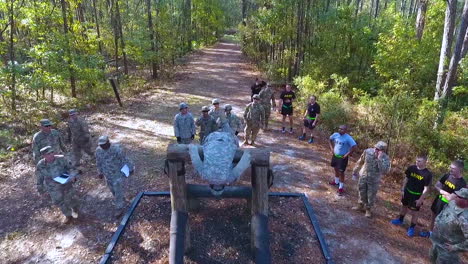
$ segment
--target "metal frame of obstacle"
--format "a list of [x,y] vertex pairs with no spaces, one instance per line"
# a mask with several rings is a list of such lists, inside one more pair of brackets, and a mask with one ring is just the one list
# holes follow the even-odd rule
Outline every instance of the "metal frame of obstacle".
[[[139,204],[140,200],[145,196],[157,196],[170,197],[170,192],[166,191],[159,192],[147,191],[145,192],[140,192],[133,200],[131,205],[126,213],[122,219],[119,226],[114,234],[111,239],[111,241],[106,248],[104,256],[100,259],[100,264],[105,264],[109,263],[114,249],[125,229],[132,215]],[[327,264],[333,264],[332,258],[325,239],[320,227],[319,223],[311,204],[304,193],[284,193],[274,192],[269,194],[270,197],[286,197],[301,198],[303,202],[307,212],[310,221],[313,227],[321,248],[322,254]]]

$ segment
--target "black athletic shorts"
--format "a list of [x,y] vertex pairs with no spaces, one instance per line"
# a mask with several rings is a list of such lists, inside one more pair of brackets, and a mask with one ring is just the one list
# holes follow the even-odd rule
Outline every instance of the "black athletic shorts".
[[439,196],[437,196],[434,201],[431,207],[432,212],[437,216],[448,204],[440,199]]
[[348,162],[348,157],[344,158],[340,158],[333,155],[332,159],[331,160],[331,166],[340,170],[338,171],[344,172],[346,169]]
[[304,118],[304,127],[311,129],[311,130],[315,128],[315,126],[313,124],[315,120],[311,120],[307,118]]
[[281,113],[283,115],[287,115],[292,116],[293,114],[293,106],[291,105],[287,106],[283,104],[282,106]]
[[410,193],[406,188],[404,191],[404,193],[401,201],[402,203],[402,205],[407,207],[411,210],[415,211],[419,211],[420,209],[420,207],[416,206],[416,201],[422,196]]

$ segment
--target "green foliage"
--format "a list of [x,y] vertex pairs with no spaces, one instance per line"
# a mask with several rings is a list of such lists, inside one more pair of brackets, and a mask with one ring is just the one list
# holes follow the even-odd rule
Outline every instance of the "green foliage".
[[379,14],[374,16],[375,6],[365,4],[362,10],[357,10],[355,1],[328,6],[326,1],[317,2],[296,0],[286,1],[256,1],[257,6],[240,29],[243,51],[261,68],[266,71],[271,81],[278,82],[294,81],[298,88],[299,104],[304,107],[310,95],[317,95],[322,109],[322,128],[331,133],[342,123],[348,123],[352,128],[352,132],[363,148],[372,145],[378,140],[388,141],[392,157],[401,161],[412,159],[419,152],[429,153],[433,162],[438,168],[443,167],[454,158],[467,158],[466,137],[468,98],[468,72],[466,59],[461,62],[457,83],[449,103],[447,119],[438,129],[433,129],[438,107],[433,100],[444,24],[446,1],[430,1],[426,15],[424,33],[419,41],[416,36],[415,22],[416,16],[400,9],[400,3],[391,1],[380,7]]

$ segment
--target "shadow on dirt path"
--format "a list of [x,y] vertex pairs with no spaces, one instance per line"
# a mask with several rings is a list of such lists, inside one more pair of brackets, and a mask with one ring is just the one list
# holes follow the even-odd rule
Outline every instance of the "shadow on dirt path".
[[[187,63],[176,75],[176,81],[157,87],[149,83],[150,90],[125,101],[125,107],[119,108],[115,105],[104,105],[86,116],[95,139],[102,134],[108,134],[113,142],[119,142],[128,148],[129,154],[136,163],[137,171],[126,183],[126,196],[129,200],[142,190],[169,190],[168,181],[162,170],[168,144],[174,142],[172,122],[181,101],[189,103],[192,113],[197,116],[202,105],[209,105],[212,98],[220,98],[222,104],[233,104],[233,112],[241,116],[244,108],[250,98],[250,86],[255,77],[261,76],[244,58],[237,43],[223,41],[213,46],[196,52],[189,57]],[[370,220],[350,210],[357,198],[355,184],[351,180],[347,182],[347,193],[343,198],[335,195],[336,190],[327,184],[332,172],[329,166],[329,152],[325,135],[317,135],[317,143],[311,145],[297,140],[298,132],[292,134],[280,134],[279,115],[274,113],[273,131],[259,133],[259,148],[268,148],[271,152],[272,167],[275,173],[275,183],[271,191],[304,192],[314,207],[336,263],[427,263],[427,252],[431,242],[422,238],[407,239],[405,229],[392,227],[388,221],[397,214],[398,199],[395,195],[395,188],[385,188],[379,195],[378,209],[374,218]],[[77,185],[82,203],[83,216],[75,224],[66,226],[60,224],[61,215],[48,199],[40,198],[35,189],[34,169],[26,153],[20,158],[1,165],[5,175],[0,181],[1,206],[0,214],[0,263],[96,263],[100,258],[112,234],[116,229],[118,221],[112,217],[112,196],[102,181],[97,179],[94,161],[88,157],[83,168],[85,172]],[[250,184],[245,180],[240,180],[241,184]],[[302,120],[296,119],[296,123],[300,124]],[[189,168],[188,176],[193,175]],[[133,245],[137,250],[140,245]]]

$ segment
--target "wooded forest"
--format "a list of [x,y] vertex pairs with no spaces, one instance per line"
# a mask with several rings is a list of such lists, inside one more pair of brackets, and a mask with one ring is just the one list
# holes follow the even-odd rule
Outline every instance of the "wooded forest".
[[279,84],[290,82],[296,85],[303,105],[311,94],[318,95],[318,101],[323,107],[322,128],[332,132],[338,124],[348,123],[360,145],[366,146],[380,138],[389,143],[391,156],[394,160],[404,157],[412,159],[417,152],[428,152],[435,167],[444,167],[451,159],[468,157],[468,63],[464,59],[468,50],[468,1],[442,0],[145,0],[46,0],[0,0],[0,51],[2,66],[0,72],[1,116],[0,149],[4,154],[22,144],[24,135],[29,138],[38,120],[54,112],[57,107],[65,109],[103,102],[113,95],[108,78],[117,79],[122,93],[134,94],[150,80],[164,80],[182,57],[192,51],[214,43],[229,30],[235,29],[244,53],[264,72],[268,81]]

